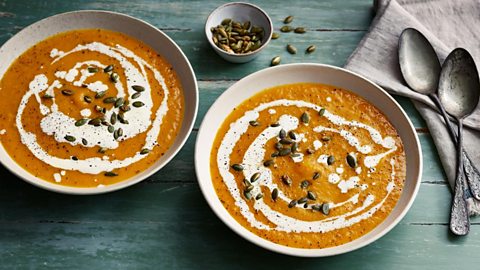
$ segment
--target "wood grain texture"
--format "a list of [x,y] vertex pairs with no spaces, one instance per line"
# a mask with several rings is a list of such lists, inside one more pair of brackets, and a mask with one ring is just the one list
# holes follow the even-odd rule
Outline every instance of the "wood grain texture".
[[[410,211],[397,227],[378,241],[357,251],[339,256],[316,259],[302,259],[275,254],[257,247],[233,233],[209,209],[196,183],[193,158],[195,138],[203,116],[217,97],[237,80],[251,73],[267,67],[273,56],[280,55],[283,63],[307,62],[324,63],[341,66],[367,31],[372,18],[372,0],[284,1],[280,0],[254,1],[271,16],[277,30],[285,16],[295,14],[295,25],[304,26],[309,30],[306,35],[282,34],[280,40],[274,40],[258,59],[250,63],[241,65],[230,64],[217,57],[204,38],[203,25],[209,12],[225,1],[172,1],[140,0],[134,1],[54,0],[50,1],[0,0],[0,44],[24,27],[40,19],[58,13],[81,9],[103,9],[125,13],[145,20],[160,28],[176,41],[189,58],[199,79],[200,101],[199,114],[192,134],[183,149],[166,167],[145,181],[127,189],[99,196],[71,196],[56,194],[36,188],[18,179],[4,168],[0,168],[0,269],[28,268],[122,269],[126,268],[221,269],[269,268],[314,269],[449,269],[453,266],[478,268],[480,241],[480,219],[474,219],[471,234],[465,238],[454,237],[447,231],[451,196],[433,143],[424,122],[409,101],[401,97],[396,97],[411,119],[419,135],[423,152],[424,169],[419,194]],[[287,43],[295,45],[300,51],[312,43],[318,47],[313,55],[298,54],[292,57],[284,50]]]

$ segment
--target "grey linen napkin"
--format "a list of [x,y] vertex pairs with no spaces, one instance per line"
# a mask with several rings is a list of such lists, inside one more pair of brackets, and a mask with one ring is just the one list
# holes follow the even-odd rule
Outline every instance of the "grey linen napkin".
[[[480,0],[469,1],[465,0],[379,0],[374,3],[376,14],[369,31],[347,61],[345,68],[360,74],[375,82],[391,93],[411,98],[414,105],[426,122],[435,144],[448,180],[453,191],[456,171],[456,153],[455,146],[451,140],[442,118],[434,109],[434,104],[429,98],[416,93],[407,86],[400,72],[397,53],[398,45],[398,39],[404,28],[411,27],[416,28],[426,36],[434,47],[442,63],[450,51],[457,47],[462,47],[468,50],[474,58],[478,69],[480,62],[480,32],[477,28],[480,24]],[[480,168],[480,109],[477,108],[474,114],[465,119],[464,146],[476,168]],[[480,202],[470,197],[467,201],[470,215],[480,215]]]

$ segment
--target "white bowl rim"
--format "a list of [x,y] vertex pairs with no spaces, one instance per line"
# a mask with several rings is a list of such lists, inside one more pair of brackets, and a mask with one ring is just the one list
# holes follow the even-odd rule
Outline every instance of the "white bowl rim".
[[[102,188],[96,187],[77,187],[65,186],[53,183],[37,177],[30,173],[20,166],[19,167],[28,174],[28,178],[21,175],[15,170],[5,165],[3,161],[6,158],[11,159],[16,163],[7,152],[7,157],[0,156],[0,162],[2,166],[21,179],[37,187],[54,192],[58,193],[74,195],[92,195],[108,193],[129,187],[138,183],[148,178],[160,170],[170,162],[178,153],[183,147],[190,136],[198,113],[199,97],[198,84],[195,73],[191,64],[186,56],[179,46],[171,38],[158,28],[145,21],[123,13],[103,10],[77,10],[57,14],[46,17],[29,25],[17,33],[0,46],[0,50],[7,46],[9,43],[13,42],[16,37],[24,32],[41,24],[46,21],[60,17],[78,14],[103,14],[114,15],[136,21],[156,31],[160,35],[167,39],[178,51],[184,60],[189,71],[192,76],[195,93],[195,106],[192,121],[186,128],[187,132],[184,137],[180,140],[177,149],[168,148],[171,152],[170,156],[166,157],[163,162],[156,166],[152,165],[148,168],[149,172],[144,171],[141,175],[137,175],[110,185],[106,185]],[[185,118],[182,124],[185,125]],[[77,28],[81,30],[86,28]]]
[[[406,113],[396,100],[382,88],[372,81],[354,72],[338,67],[326,64],[310,63],[292,63],[266,68],[253,73],[243,78],[232,85],[220,95],[205,115],[197,135],[195,150],[195,171],[200,188],[205,199],[210,207],[219,219],[238,235],[256,245],[271,251],[282,254],[299,257],[325,257],[337,255],[353,251],[366,246],[377,240],[392,230],[402,219],[411,207],[418,193],[420,187],[423,168],[423,161],[420,141],[413,125]],[[267,240],[253,233],[241,225],[228,213],[224,217],[219,209],[215,208],[214,201],[218,199],[218,195],[211,199],[207,191],[207,185],[213,185],[211,179],[211,175],[208,175],[208,181],[201,181],[202,176],[196,162],[205,156],[200,156],[199,146],[199,142],[207,131],[202,127],[207,124],[205,120],[210,118],[210,114],[215,114],[213,110],[216,103],[221,101],[222,97],[228,95],[231,89],[240,81],[249,80],[266,72],[278,69],[301,67],[302,66],[328,68],[352,75],[368,83],[395,104],[401,115],[407,122],[411,132],[416,135],[413,143],[416,147],[418,163],[418,172],[415,179],[411,180],[416,182],[413,191],[405,206],[394,220],[386,227],[375,235],[366,240],[359,242],[347,249],[343,249],[344,245],[350,244],[354,241],[345,244],[328,248],[318,249],[307,249],[290,247],[278,244]],[[358,240],[372,233],[370,232],[354,240]],[[384,219],[377,227],[385,221]]]
[[[252,55],[258,53],[267,47],[267,46],[271,40],[272,35],[273,31],[273,24],[271,19],[265,11],[256,5],[251,3],[243,2],[230,2],[222,5],[216,8],[210,13],[205,22],[205,34],[210,45],[217,50],[229,56],[236,58],[240,58]],[[223,50],[217,47],[209,37],[208,39],[208,33],[210,30],[208,27],[208,23],[211,19],[214,13],[225,7],[229,6],[232,5],[242,5],[251,7],[260,11],[265,17],[269,23],[270,33],[265,43],[264,43],[256,50],[245,53],[239,54],[231,53]]]

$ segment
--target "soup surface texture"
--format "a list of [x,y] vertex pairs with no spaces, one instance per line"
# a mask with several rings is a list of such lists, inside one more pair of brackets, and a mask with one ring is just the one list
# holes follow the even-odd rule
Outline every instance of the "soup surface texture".
[[366,234],[383,221],[393,209],[401,194],[405,178],[406,161],[402,142],[394,127],[380,111],[364,99],[348,91],[327,85],[307,83],[278,86],[265,90],[248,99],[234,109],[221,126],[214,142],[211,154],[210,170],[216,193],[226,209],[241,225],[264,239],[286,246],[304,248],[323,248],[336,246],[349,242]]
[[3,146],[12,158],[21,166],[34,175],[45,180],[62,185],[78,187],[92,187],[112,184],[129,178],[143,171],[160,159],[173,143],[181,127],[184,110],[184,100],[180,81],[169,63],[146,44],[124,34],[100,29],[86,29],[61,33],[40,42],[25,52],[12,63],[0,82],[0,139]]

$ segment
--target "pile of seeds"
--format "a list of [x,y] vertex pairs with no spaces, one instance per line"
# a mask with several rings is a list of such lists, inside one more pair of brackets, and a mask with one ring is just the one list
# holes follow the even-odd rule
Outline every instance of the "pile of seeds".
[[261,47],[264,34],[264,30],[262,27],[253,25],[249,20],[243,23],[235,21],[229,18],[222,20],[220,25],[211,28],[213,43],[219,48],[229,53],[242,54],[255,51]]
[[[287,33],[291,32],[299,34],[303,34],[306,33],[306,29],[303,27],[293,27],[289,25],[293,21],[294,17],[292,16],[288,16],[282,21],[285,25],[280,28],[281,33]],[[290,44],[286,44],[286,49],[291,55],[297,54],[297,49],[294,45]],[[277,56],[273,57],[270,63],[271,66],[275,66],[280,64],[281,60],[281,56]],[[316,45],[310,45],[305,49],[305,53],[309,54],[313,53],[316,49]],[[272,34],[272,39],[277,39],[280,37],[280,33],[275,32],[273,33]]]

